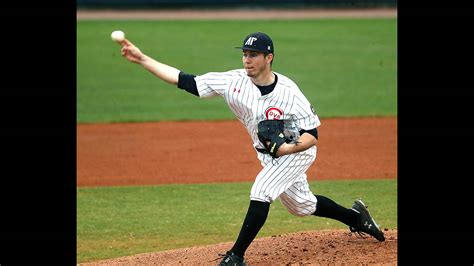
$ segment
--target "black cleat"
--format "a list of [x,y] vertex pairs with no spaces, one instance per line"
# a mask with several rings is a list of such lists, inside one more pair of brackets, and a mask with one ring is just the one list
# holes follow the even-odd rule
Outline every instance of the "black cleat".
[[349,227],[350,231],[353,232],[359,233],[359,235],[363,235],[360,233],[367,233],[375,238],[380,241],[386,241],[383,233],[379,227],[369,213],[365,204],[359,199],[355,201],[352,207],[352,211],[353,210],[360,214],[357,227]]
[[235,266],[246,266],[246,264],[244,260],[244,258],[238,256],[232,252],[231,251],[227,251],[222,260],[219,264],[219,266],[224,266],[228,265]]

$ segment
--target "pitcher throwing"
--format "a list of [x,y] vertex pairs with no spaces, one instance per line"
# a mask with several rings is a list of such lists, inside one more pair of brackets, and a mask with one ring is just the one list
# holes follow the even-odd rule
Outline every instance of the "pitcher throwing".
[[384,235],[369,213],[364,203],[357,199],[351,209],[343,207],[326,196],[312,194],[305,173],[316,158],[318,133],[317,129],[321,123],[314,109],[298,87],[290,78],[271,70],[275,53],[272,39],[266,33],[256,32],[245,37],[242,46],[236,47],[242,51],[243,69],[232,70],[224,72],[211,72],[197,76],[183,72],[175,68],[160,62],[144,54],[127,39],[122,41],[122,55],[130,61],[141,65],[159,78],[201,98],[222,96],[231,110],[247,130],[252,139],[257,156],[263,168],[256,177],[250,193],[250,204],[240,232],[233,247],[223,255],[220,265],[245,265],[244,254],[264,224],[269,212],[270,204],[278,198],[291,214],[301,217],[311,215],[335,219],[349,226],[350,231],[361,234],[366,233],[381,241],[385,240]]

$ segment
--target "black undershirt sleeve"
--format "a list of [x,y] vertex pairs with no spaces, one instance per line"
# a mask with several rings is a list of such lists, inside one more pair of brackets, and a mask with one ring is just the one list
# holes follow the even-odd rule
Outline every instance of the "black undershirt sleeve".
[[194,78],[195,78],[195,75],[189,74],[187,74],[181,71],[179,74],[178,84],[178,88],[182,89],[190,93],[199,97],[199,94],[197,88],[196,82]]
[[318,135],[317,128],[314,128],[310,130],[305,130],[303,129],[299,131],[300,135],[301,136],[304,132],[305,134],[305,132],[310,134],[314,136],[317,140],[318,139]]

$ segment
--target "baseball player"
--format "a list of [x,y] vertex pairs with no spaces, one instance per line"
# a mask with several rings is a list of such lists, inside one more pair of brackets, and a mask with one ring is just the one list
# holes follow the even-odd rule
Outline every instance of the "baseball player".
[[275,53],[272,39],[266,33],[256,32],[245,37],[242,46],[236,47],[242,51],[243,68],[224,72],[211,72],[197,76],[188,74],[168,65],[162,63],[144,54],[126,38],[122,43],[122,56],[132,62],[139,64],[159,78],[201,98],[222,96],[231,110],[247,130],[252,139],[257,156],[263,168],[256,177],[250,193],[250,204],[240,232],[233,247],[223,255],[220,265],[245,265],[244,254],[266,221],[271,203],[278,198],[291,214],[301,217],[311,215],[335,219],[349,226],[350,231],[361,234],[366,233],[381,241],[385,240],[383,232],[372,218],[362,200],[356,200],[351,208],[344,208],[326,196],[312,194],[305,173],[315,160],[317,152],[318,128],[321,123],[312,106],[295,83],[287,77],[271,70]]

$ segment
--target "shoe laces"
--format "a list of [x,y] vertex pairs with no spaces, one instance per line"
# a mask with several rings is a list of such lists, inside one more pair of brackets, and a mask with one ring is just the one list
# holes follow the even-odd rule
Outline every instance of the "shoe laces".
[[225,258],[227,255],[228,254],[225,254],[217,253],[217,256],[219,256],[215,259],[208,262],[213,262],[218,260],[221,259]]
[[350,231],[353,233],[358,233],[354,235],[356,236],[356,237],[361,239],[365,239],[366,237],[366,233],[363,232],[354,228],[355,227],[349,227]]

